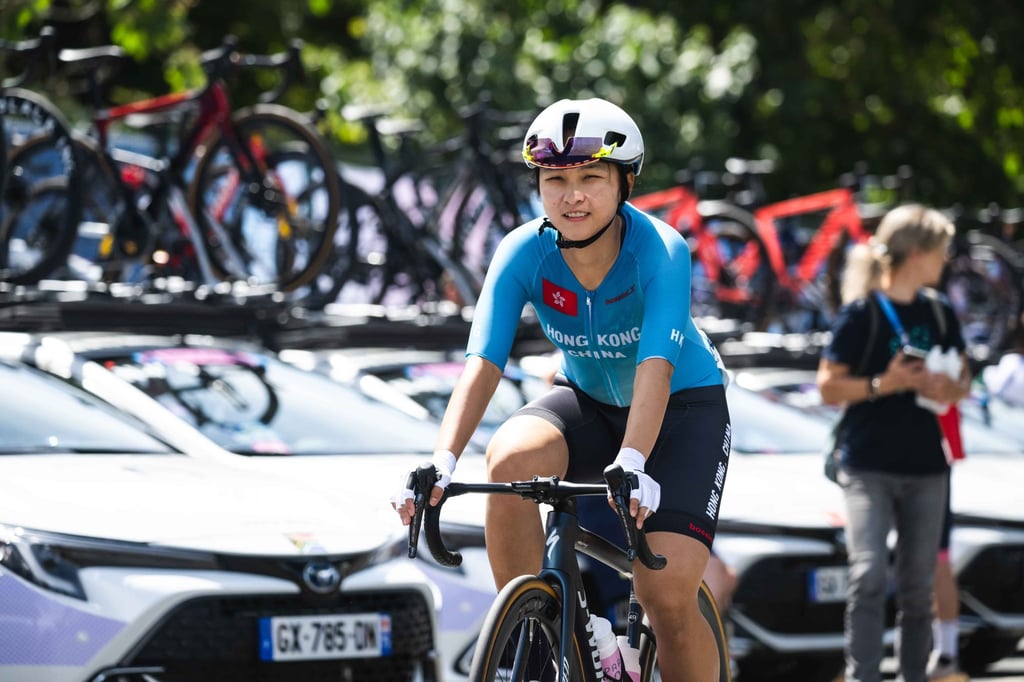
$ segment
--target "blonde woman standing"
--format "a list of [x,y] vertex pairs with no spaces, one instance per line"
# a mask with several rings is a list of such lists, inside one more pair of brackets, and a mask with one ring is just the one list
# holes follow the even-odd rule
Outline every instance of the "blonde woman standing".
[[[926,288],[939,282],[954,231],[952,223],[937,210],[915,204],[894,208],[882,220],[871,243],[857,247],[851,254],[843,280],[844,305],[832,329],[832,340],[823,353],[816,379],[825,403],[846,405],[844,421],[837,443],[838,479],[846,499],[847,543],[850,577],[845,620],[846,682],[880,682],[889,555],[886,539],[892,528],[898,535],[895,559],[898,617],[898,660],[902,681],[925,682],[932,643],[932,606],[934,573],[947,501],[949,467],[936,411],[969,395],[969,376],[960,326],[948,302],[928,297]],[[963,369],[957,377],[927,370],[922,356],[936,346],[957,353]]]

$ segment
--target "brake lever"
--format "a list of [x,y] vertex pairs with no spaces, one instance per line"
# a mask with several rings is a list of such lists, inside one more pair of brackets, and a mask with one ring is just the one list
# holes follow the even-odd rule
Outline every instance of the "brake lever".
[[626,547],[627,559],[631,562],[638,557],[643,565],[654,570],[659,570],[665,567],[667,560],[664,556],[654,553],[650,548],[644,533],[638,531],[635,520],[629,513],[631,491],[639,486],[638,478],[634,472],[626,473],[619,464],[611,464],[604,471],[604,476],[626,538]]
[[409,526],[409,540],[408,555],[409,559],[416,558],[424,511],[429,501],[430,494],[438,479],[436,469],[431,463],[425,463],[409,474],[406,486],[413,491],[414,513]]

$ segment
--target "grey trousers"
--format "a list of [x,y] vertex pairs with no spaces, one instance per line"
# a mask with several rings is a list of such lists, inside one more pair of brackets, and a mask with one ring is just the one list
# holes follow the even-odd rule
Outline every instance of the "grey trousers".
[[891,530],[896,530],[894,574],[897,615],[896,656],[903,682],[927,682],[926,667],[932,644],[933,594],[934,574],[946,504],[948,473],[922,476],[900,475],[842,469],[837,479],[844,491],[847,516],[847,547],[850,578],[845,616],[846,682],[880,682],[882,678],[880,667],[884,652],[885,610],[889,579],[889,552],[887,538]]

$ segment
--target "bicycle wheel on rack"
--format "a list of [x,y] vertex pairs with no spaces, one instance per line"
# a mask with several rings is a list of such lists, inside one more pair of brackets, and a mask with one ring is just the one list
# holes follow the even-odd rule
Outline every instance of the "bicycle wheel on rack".
[[[531,681],[554,682],[558,677],[559,662],[557,656],[561,646],[561,601],[553,587],[535,576],[522,576],[507,584],[500,592],[487,615],[479,636],[471,665],[469,678],[473,682]],[[578,645],[575,640],[569,646],[570,665],[568,682],[580,682],[583,663]]]
[[960,322],[964,339],[970,353],[980,360],[991,358],[1007,347],[1009,341],[1021,323],[1024,295],[1022,291],[1022,277],[1024,273],[1024,259],[1007,244],[996,238],[979,232],[972,231],[954,238],[952,255],[946,265],[941,283]]
[[68,126],[62,115],[48,100],[29,90],[11,88],[0,93],[0,110],[7,153],[7,167],[0,203],[0,281],[30,285],[50,275],[63,264],[73,241],[81,205],[80,182],[76,166],[77,159]]
[[238,137],[220,136],[206,144],[201,155],[197,158],[189,187],[188,201],[218,276],[291,291],[314,279],[331,254],[341,202],[336,164],[323,140],[301,115],[279,105],[262,105],[237,112],[232,121]]
[[715,200],[706,200],[698,202],[698,211],[701,217],[701,229],[692,234],[690,240],[692,264],[691,287],[691,311],[694,316],[733,320],[751,325],[756,329],[763,329],[769,318],[777,284],[766,247],[758,233],[753,215],[728,202]]
[[346,184],[343,194],[345,198],[334,237],[334,248],[330,258],[315,278],[296,292],[310,309],[320,309],[332,303],[380,305],[394,307],[440,300],[443,296],[441,289],[442,267],[427,255],[425,245],[413,234],[404,234],[413,228],[406,217],[397,215],[386,205],[357,187]]

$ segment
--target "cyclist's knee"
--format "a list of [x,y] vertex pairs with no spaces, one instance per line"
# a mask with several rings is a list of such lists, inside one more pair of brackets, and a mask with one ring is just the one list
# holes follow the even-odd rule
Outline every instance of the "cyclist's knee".
[[513,417],[500,427],[490,440],[486,455],[488,476],[491,481],[527,480],[535,476],[564,476],[567,467],[568,453],[564,438],[556,428],[545,420],[532,416]]

